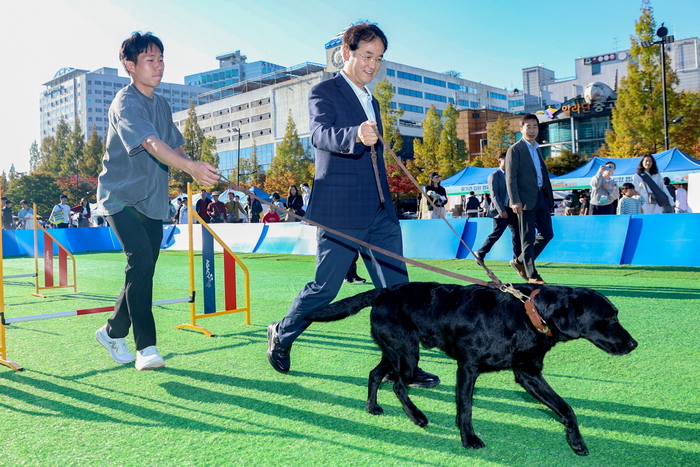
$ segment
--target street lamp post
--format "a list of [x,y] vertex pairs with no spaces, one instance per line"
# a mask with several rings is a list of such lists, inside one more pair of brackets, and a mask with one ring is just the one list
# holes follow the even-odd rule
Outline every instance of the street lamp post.
[[237,140],[238,138],[237,147],[237,173],[236,182],[239,187],[240,185],[240,177],[241,173],[240,168],[240,145],[241,135],[240,126],[238,127],[232,128],[228,132],[233,131],[237,132]]
[[646,40],[641,42],[641,45],[646,48],[656,45],[660,45],[662,74],[662,92],[663,110],[664,132],[664,144],[665,150],[669,150],[669,141],[667,109],[666,84],[665,48],[665,45],[669,43],[673,43],[675,39],[674,36],[668,36],[668,29],[662,23],[660,28],[657,30],[656,34],[660,39],[657,41]]

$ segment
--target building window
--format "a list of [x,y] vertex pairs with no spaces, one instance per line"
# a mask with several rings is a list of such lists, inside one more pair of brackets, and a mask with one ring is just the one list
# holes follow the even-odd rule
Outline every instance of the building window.
[[423,81],[421,76],[413,74],[400,71],[398,71],[398,77],[401,78],[410,80],[418,82],[422,82]]
[[441,80],[431,79],[433,78],[424,77],[424,83],[442,87],[446,87],[446,82]]
[[425,93],[425,99],[427,99],[445,103],[447,102],[447,100],[446,96],[437,95],[429,93]]
[[407,104],[399,103],[399,108],[403,109],[405,111],[420,113],[422,114],[423,112],[423,107]]
[[497,99],[506,100],[507,100],[507,96],[506,95],[493,92],[489,92],[489,97]]
[[386,69],[386,72],[387,76],[393,76],[391,77],[395,76],[395,70],[391,69]]
[[592,73],[592,75],[597,75],[601,74],[601,63],[599,62],[597,63],[593,63],[591,67]]
[[421,98],[423,97],[423,93],[419,91],[403,88],[398,87],[398,94],[403,95],[414,97]]
[[[517,107],[524,106],[524,100],[522,99],[518,100],[512,101],[511,100],[508,104],[509,107]],[[566,97],[565,100],[566,102]]]
[[97,85],[101,85],[101,81],[95,81],[96,86]]
[[503,112],[507,112],[509,111],[505,108],[495,106],[491,105],[490,104],[489,109],[498,111]]
[[469,89],[468,86],[465,86],[454,83],[447,83],[449,89],[451,89],[464,92],[468,92]]

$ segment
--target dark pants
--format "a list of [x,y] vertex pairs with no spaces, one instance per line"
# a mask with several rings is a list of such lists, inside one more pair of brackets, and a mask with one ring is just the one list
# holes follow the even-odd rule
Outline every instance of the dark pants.
[[521,243],[517,216],[510,207],[504,207],[508,215],[508,218],[498,217],[493,218],[493,231],[486,239],[481,247],[476,253],[483,259],[491,250],[494,245],[500,238],[508,227],[511,232],[512,240],[513,258],[518,258],[521,254]]
[[[311,323],[305,319],[306,315],[329,304],[336,297],[350,266],[354,261],[359,248],[375,288],[382,288],[408,282],[408,276],[405,263],[382,255],[343,238],[331,234],[319,228],[317,232],[318,245],[317,249],[315,279],[302,289],[291,305],[286,315],[279,325],[278,332],[280,343],[288,348],[294,341]],[[370,227],[366,229],[336,229],[340,232],[397,254],[402,254],[402,238],[400,226],[392,221],[386,211],[382,209]]]
[[523,210],[519,217],[521,243],[521,253],[519,261],[524,265],[528,278],[533,278],[539,276],[535,267],[535,261],[545,247],[554,236],[551,215],[547,198],[543,191],[539,191],[535,208],[530,210]]
[[121,244],[127,259],[127,265],[125,269],[125,283],[117,299],[114,312],[108,320],[107,333],[111,338],[123,338],[127,336],[132,325],[136,350],[142,350],[150,346],[156,345],[156,329],[152,311],[153,277],[162,239],[162,221],[148,218],[131,207],[126,207],[120,213],[107,217],[109,223]]
[[345,280],[350,281],[351,281],[357,277],[359,277],[357,274],[357,266],[356,262],[359,257],[359,251],[355,254],[355,258],[352,262],[345,277]]
[[615,212],[613,208],[613,204],[608,204],[610,205],[591,205],[592,209],[592,215],[611,215],[615,214]]

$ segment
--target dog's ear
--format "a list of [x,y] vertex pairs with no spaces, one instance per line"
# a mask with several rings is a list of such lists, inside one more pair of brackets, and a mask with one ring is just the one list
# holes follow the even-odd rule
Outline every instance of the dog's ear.
[[581,297],[577,290],[570,287],[562,287],[546,286],[540,288],[540,292],[535,298],[535,305],[540,314],[550,326],[556,328],[560,334],[567,338],[566,340],[580,338],[581,332],[577,317],[582,312],[582,306]]

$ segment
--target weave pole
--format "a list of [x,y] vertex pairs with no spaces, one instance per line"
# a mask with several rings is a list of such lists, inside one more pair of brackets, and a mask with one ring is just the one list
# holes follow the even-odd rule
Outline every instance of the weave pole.
[[[225,243],[193,209],[191,185],[187,184],[188,208],[189,263],[190,289],[194,298],[195,293],[195,270],[193,228],[195,218],[201,226],[202,246],[203,312],[198,314],[194,300],[190,304],[190,322],[176,326],[176,329],[189,329],[199,331],[211,338],[215,335],[203,326],[197,325],[197,321],[206,318],[236,313],[245,313],[245,325],[251,325],[250,312],[250,277],[248,269],[245,265]],[[223,248],[224,302],[224,310],[216,311],[216,271],[214,257],[214,242],[218,243]],[[238,306],[236,279],[236,265],[241,268],[243,275],[243,306]]]
[[[46,298],[46,296],[40,293],[39,290],[62,288],[73,288],[73,292],[77,292],[77,280],[76,263],[75,258],[72,253],[59,242],[42,226],[38,223],[37,208],[35,203],[33,207],[35,215],[34,224],[34,246],[35,268],[35,293],[30,294],[42,298]],[[38,234],[39,230],[43,232],[43,253],[44,285],[40,287]],[[59,283],[55,286],[54,279],[54,264],[53,247],[54,243],[58,247],[59,259]],[[72,263],[72,272],[73,284],[68,284],[67,261],[70,256]]]

